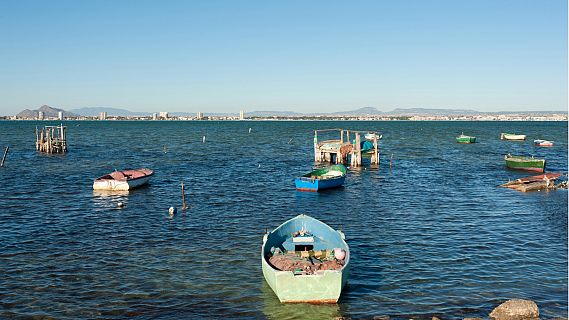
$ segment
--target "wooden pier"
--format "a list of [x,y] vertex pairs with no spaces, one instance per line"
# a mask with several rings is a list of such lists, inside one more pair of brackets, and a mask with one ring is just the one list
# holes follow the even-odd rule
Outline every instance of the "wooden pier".
[[[349,164],[355,167],[362,165],[362,159],[364,155],[370,155],[371,159],[371,164],[379,164],[379,150],[378,141],[381,137],[376,131],[362,131],[337,129],[314,130],[314,150],[315,162],[319,163],[326,162],[338,164]],[[339,133],[339,139],[318,141],[318,133],[332,132],[335,131]],[[370,149],[362,150],[362,141],[366,140],[372,142],[374,146]],[[364,136],[362,140],[362,133]]]
[[67,136],[67,127],[61,125],[59,126],[46,126],[40,130],[36,127],[36,150],[40,152],[49,153],[63,153],[67,152],[67,144],[66,140]]

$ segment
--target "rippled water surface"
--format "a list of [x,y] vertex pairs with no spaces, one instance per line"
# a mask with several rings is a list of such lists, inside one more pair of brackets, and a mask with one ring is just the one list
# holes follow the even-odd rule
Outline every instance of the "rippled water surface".
[[[567,190],[524,193],[495,187],[508,180],[528,175],[504,168],[505,153],[545,156],[549,171],[567,171],[567,122],[138,122],[68,122],[69,154],[48,156],[35,153],[35,127],[47,122],[0,122],[0,148],[11,146],[4,168],[0,168],[0,318],[15,317],[92,318],[215,318],[328,319],[340,316],[365,319],[384,314],[396,318],[440,316],[446,318],[483,317],[507,298],[524,298],[536,301],[544,318],[567,317]],[[263,278],[260,265],[261,233],[300,213],[308,214],[344,231],[352,252],[350,281],[337,305],[281,305]],[[293,178],[313,168],[312,130],[335,127],[381,131],[381,166],[349,170],[345,188],[318,193],[295,192]],[[148,166],[156,171],[150,185],[129,193],[92,192],[92,179],[116,169]],[[168,207],[181,205],[181,180],[187,185],[186,198],[191,208],[169,219]],[[499,141],[500,132],[527,133],[527,142]],[[462,132],[478,137],[479,144],[458,145],[453,138]],[[531,141],[540,138],[556,141],[553,148],[535,148]],[[119,210],[117,202],[127,204]]]

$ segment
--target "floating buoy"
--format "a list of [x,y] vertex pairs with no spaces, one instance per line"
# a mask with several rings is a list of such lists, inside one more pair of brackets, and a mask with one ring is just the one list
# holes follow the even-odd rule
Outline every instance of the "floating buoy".
[[203,143],[207,142],[206,141],[206,136],[204,135],[202,139]]
[[125,206],[123,202],[118,202],[117,205],[117,207],[122,208]]
[[170,207],[168,211],[169,211],[170,216],[173,216],[175,213],[176,215],[177,209],[174,207]]
[[249,128],[249,133],[251,133],[252,128]]
[[261,168],[261,164],[258,164],[258,168]]

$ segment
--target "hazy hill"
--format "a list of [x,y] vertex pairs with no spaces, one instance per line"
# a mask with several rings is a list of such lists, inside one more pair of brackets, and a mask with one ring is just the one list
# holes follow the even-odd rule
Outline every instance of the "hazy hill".
[[58,117],[59,112],[63,112],[63,116],[66,117],[77,117],[77,114],[60,109],[48,106],[49,105],[43,105],[38,109],[34,110],[26,109],[22,111],[16,115],[18,118],[37,118],[40,111],[44,112],[44,117],[48,118],[53,117]]

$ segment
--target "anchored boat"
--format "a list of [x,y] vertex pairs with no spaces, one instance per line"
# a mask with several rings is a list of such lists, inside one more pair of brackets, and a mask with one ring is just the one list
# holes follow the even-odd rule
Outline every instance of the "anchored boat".
[[505,156],[506,166],[509,168],[529,171],[540,172],[544,172],[545,168],[546,160],[544,159],[540,159],[532,157],[520,156],[513,156],[509,154]]
[[518,191],[525,192],[537,190],[546,190],[555,188],[555,180],[561,177],[563,173],[546,173],[544,174],[521,178],[499,185],[502,187],[513,189]]
[[476,137],[472,136],[468,136],[461,133],[462,134],[455,138],[458,143],[475,143],[476,141]]
[[526,140],[526,135],[516,134],[505,133],[501,133],[501,137],[499,137],[503,140]]
[[93,190],[121,190],[123,191],[133,189],[140,186],[146,184],[154,173],[152,169],[142,168],[140,169],[132,169],[120,171],[115,171],[95,179],[93,186]]
[[553,141],[550,141],[538,139],[539,140],[534,140],[534,145],[537,146],[548,147],[552,147],[553,145]]
[[263,274],[267,282],[281,302],[299,303],[336,303],[348,279],[349,269],[350,252],[343,233],[333,229],[321,221],[305,215],[298,215],[282,224],[272,231],[264,235],[261,252],[262,268]]
[[334,165],[327,168],[317,169],[295,179],[296,189],[300,191],[316,191],[338,187],[344,183],[347,170],[344,165],[338,164],[339,165]]

